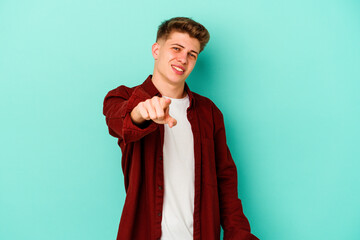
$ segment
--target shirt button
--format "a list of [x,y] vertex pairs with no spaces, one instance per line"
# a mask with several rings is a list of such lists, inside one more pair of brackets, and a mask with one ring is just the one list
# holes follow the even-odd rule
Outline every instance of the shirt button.
[[158,158],[161,160],[164,158],[161,156]]
[[160,213],[159,211],[158,216],[161,216],[161,212]]
[[158,189],[161,190],[163,189],[162,186],[158,186]]

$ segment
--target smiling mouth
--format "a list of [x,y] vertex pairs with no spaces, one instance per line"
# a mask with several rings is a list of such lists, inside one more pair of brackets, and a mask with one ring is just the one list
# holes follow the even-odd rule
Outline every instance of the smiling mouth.
[[178,71],[184,72],[184,70],[178,67],[174,66],[172,67],[174,68]]
[[171,67],[172,67],[174,72],[179,75],[183,75],[185,70],[186,69],[181,68],[183,67],[174,66],[176,65],[171,65]]

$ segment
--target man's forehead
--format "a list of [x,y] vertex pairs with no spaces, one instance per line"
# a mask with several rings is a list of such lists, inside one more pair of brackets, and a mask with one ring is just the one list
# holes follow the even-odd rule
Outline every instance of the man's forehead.
[[[197,49],[191,49],[194,50],[197,52],[199,52],[200,48],[200,43],[198,39],[194,38],[193,38],[187,33],[186,32],[172,31],[166,40],[166,44],[171,44],[169,45],[175,44],[182,45],[180,46],[190,45],[192,45],[188,47],[195,48]],[[193,45],[195,46],[192,46]]]

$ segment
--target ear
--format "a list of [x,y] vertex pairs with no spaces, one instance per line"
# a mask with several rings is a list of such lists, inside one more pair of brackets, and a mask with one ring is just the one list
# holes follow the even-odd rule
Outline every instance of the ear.
[[152,46],[152,54],[155,60],[157,60],[159,55],[160,46],[159,43],[155,42]]

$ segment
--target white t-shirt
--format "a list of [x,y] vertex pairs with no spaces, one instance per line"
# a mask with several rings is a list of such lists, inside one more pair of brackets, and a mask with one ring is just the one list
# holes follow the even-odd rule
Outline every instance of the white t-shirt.
[[171,103],[169,107],[169,114],[177,120],[177,125],[171,128],[166,123],[164,126],[164,143],[163,147],[164,177],[164,197],[162,219],[162,235],[161,240],[188,240],[193,239],[193,223],[194,201],[194,169],[194,148],[193,135],[190,124],[187,118],[187,109],[189,106],[189,98],[187,94],[186,98],[176,99],[171,98]]

